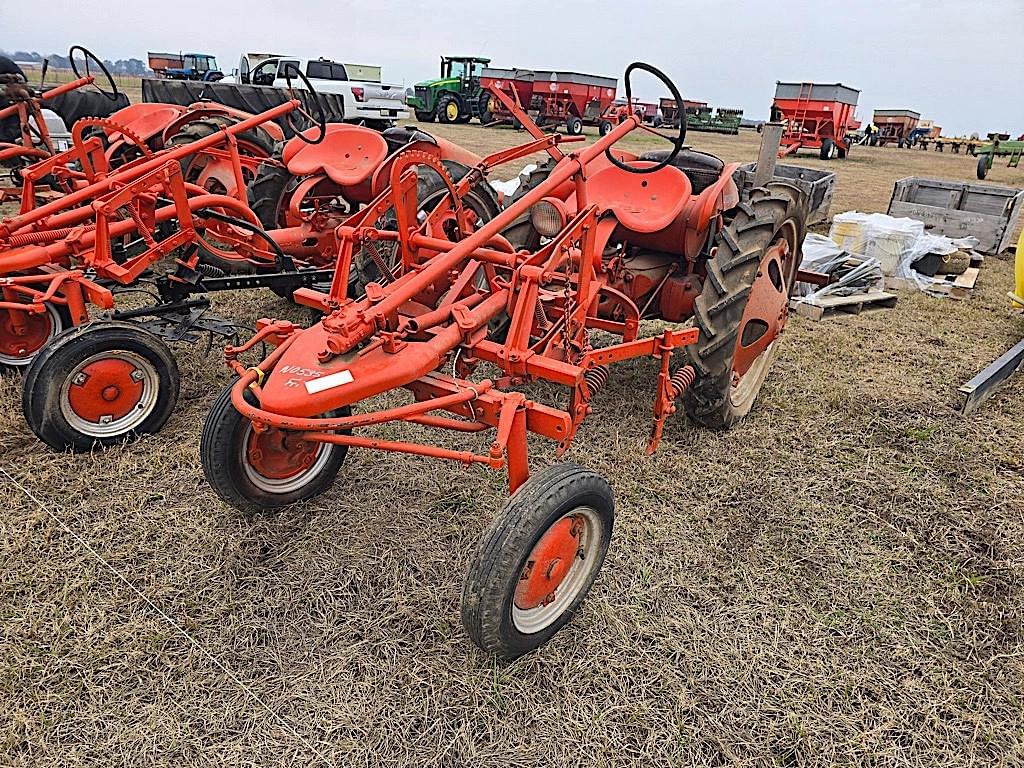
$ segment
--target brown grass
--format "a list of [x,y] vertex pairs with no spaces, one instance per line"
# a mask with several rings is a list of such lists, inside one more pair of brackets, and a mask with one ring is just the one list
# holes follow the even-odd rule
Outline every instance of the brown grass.
[[[506,666],[472,648],[457,618],[461,579],[477,537],[506,494],[498,474],[410,458],[353,451],[332,491],[304,507],[249,520],[215,499],[198,470],[199,431],[208,405],[229,377],[215,355],[180,349],[184,392],[166,430],[135,445],[80,457],[45,451],[21,422],[18,379],[0,379],[0,464],[45,505],[2,478],[0,525],[0,763],[14,765],[553,765],[1018,766],[1024,763],[1024,653],[1021,386],[1014,381],[969,420],[955,415],[956,387],[1022,336],[1024,323],[1006,307],[1012,266],[1006,257],[988,260],[973,296],[961,303],[904,293],[894,310],[816,323],[795,318],[755,414],[729,434],[709,434],[677,418],[655,457],[644,457],[655,364],[641,360],[619,367],[567,457],[609,476],[617,497],[616,535],[604,570],[581,615],[546,648]],[[843,163],[834,209],[885,210],[894,179],[910,174],[970,179],[970,157],[860,147]],[[299,313],[267,293],[218,298],[219,310],[241,318]],[[512,132],[459,126],[436,129],[482,152],[512,143]],[[693,143],[735,160],[755,156],[757,137],[692,136]],[[211,655],[215,663],[54,521],[50,510]],[[995,168],[993,182],[1024,185],[1024,173]],[[550,444],[534,442],[535,466],[553,462]]]

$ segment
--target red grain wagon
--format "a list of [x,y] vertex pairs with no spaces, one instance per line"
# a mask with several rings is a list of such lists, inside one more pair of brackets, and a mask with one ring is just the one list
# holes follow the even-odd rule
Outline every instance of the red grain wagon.
[[918,127],[920,120],[920,113],[912,110],[885,110],[875,109],[872,121],[879,133],[871,137],[870,144],[884,146],[888,143],[895,143],[901,148],[910,146],[912,142],[912,135]]
[[841,84],[791,83],[778,82],[772,109],[774,119],[781,119],[786,125],[781,141],[780,158],[804,148],[818,149],[821,159],[830,159],[837,155],[845,159],[851,144],[847,137],[858,124],[854,115],[860,91]]
[[[617,79],[573,72],[533,70],[507,70],[488,68],[483,71],[481,82],[484,87],[508,92],[513,91],[530,116],[540,125],[564,122],[568,135],[578,135],[582,133],[584,125],[599,125],[605,112],[616,98]],[[494,114],[499,119],[512,120],[512,115],[499,107]],[[528,82],[531,90],[527,98],[525,87]]]

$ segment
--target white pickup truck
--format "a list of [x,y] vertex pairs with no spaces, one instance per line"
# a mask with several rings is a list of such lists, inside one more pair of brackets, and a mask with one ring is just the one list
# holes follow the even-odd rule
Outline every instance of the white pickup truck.
[[[225,78],[225,82],[235,79],[242,83],[286,88],[288,84],[286,73],[290,68],[299,70],[308,78],[317,92],[339,94],[344,100],[344,118],[346,122],[362,123],[375,128],[388,127],[396,121],[409,118],[404,86],[380,83],[380,67],[344,64],[321,58],[312,60],[274,54],[242,54],[235,78]],[[296,88],[304,88],[302,81],[293,75],[291,84]]]

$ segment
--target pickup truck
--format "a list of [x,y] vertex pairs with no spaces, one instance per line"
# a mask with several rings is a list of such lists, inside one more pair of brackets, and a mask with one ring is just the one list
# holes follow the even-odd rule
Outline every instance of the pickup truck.
[[[237,78],[239,83],[286,88],[288,84],[286,72],[289,68],[297,69],[307,76],[318,93],[338,94],[344,100],[344,122],[362,123],[372,128],[387,128],[395,122],[409,117],[404,86],[380,83],[380,67],[344,64],[321,58],[309,60],[286,56],[259,54],[246,54],[241,57]],[[293,76],[292,85],[296,88],[303,88],[302,80]]]

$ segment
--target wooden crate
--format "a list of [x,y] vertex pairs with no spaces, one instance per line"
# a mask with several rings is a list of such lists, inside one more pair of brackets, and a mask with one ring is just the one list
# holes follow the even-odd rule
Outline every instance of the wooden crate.
[[[799,188],[806,194],[809,202],[809,212],[808,225],[827,220],[836,184],[836,172],[826,170],[779,164],[775,168],[772,180],[790,183]],[[740,166],[741,187],[746,190],[752,185],[756,163],[751,162]]]
[[980,242],[975,251],[992,254],[1001,252],[1009,247],[1024,200],[1024,190],[994,185],[909,177],[896,182],[887,212],[891,216],[912,218],[923,222],[929,231],[954,238],[976,236]]

